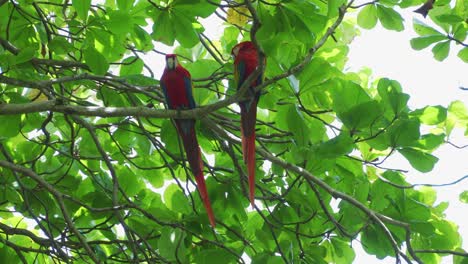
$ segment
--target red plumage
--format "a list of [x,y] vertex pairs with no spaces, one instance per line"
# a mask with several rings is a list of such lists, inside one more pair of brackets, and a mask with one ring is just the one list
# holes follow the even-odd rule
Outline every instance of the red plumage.
[[[241,117],[241,133],[243,156],[247,167],[249,183],[249,197],[252,207],[254,206],[255,182],[255,128],[257,112],[257,106],[261,92],[255,92],[255,87],[263,82],[263,73],[261,73],[259,77],[250,84],[247,93],[249,99],[239,102]],[[255,71],[258,66],[258,52],[253,43],[249,41],[238,43],[232,50],[232,54],[234,57],[234,76],[237,83],[237,89],[240,89],[245,80]]]
[[[192,92],[192,85],[190,73],[178,63],[176,54],[168,54],[166,57],[166,67],[160,81],[165,97],[169,109],[192,109],[196,107]],[[208,215],[210,223],[214,228],[216,224],[208,195],[203,173],[203,162],[201,157],[201,153],[195,131],[195,119],[176,119],[175,121],[178,133],[181,137],[189,165],[193,174],[194,174],[198,190]]]

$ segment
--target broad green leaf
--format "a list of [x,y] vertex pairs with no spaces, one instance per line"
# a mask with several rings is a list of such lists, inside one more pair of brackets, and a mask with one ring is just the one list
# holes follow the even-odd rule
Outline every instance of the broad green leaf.
[[166,45],[173,45],[176,36],[175,35],[175,27],[170,15],[169,16],[169,12],[163,11],[162,11],[157,14],[155,19],[154,20],[152,36],[153,39],[162,43]]
[[109,64],[105,57],[93,47],[89,47],[83,51],[84,58],[86,63],[90,68],[92,72],[98,75],[105,75],[109,68]]
[[407,109],[407,103],[409,99],[409,95],[402,93],[400,84],[396,81],[385,78],[379,80],[377,87],[378,92],[383,101],[388,105],[389,105],[392,110],[392,114],[387,116],[387,118],[392,119],[397,115],[399,115],[402,111]]
[[415,18],[413,20],[413,26],[414,30],[417,34],[421,36],[436,35],[444,35],[444,34],[429,26],[423,22]]
[[344,4],[347,1],[343,0],[332,0],[328,1],[328,17],[331,18],[335,17],[338,15],[340,6]]
[[421,137],[414,146],[418,148],[426,150],[430,152],[431,152],[437,148],[444,143],[445,143],[445,139],[446,135],[444,134],[434,135],[436,134],[428,134],[421,136]]
[[403,211],[402,213],[408,222],[414,222],[418,223],[427,221],[431,216],[431,212],[429,207],[426,205],[420,202],[410,198],[406,198],[400,207]]
[[133,56],[129,57],[128,57],[122,61],[122,63],[120,67],[120,76],[136,75],[141,73],[143,69],[144,65],[144,63],[140,58]]
[[463,62],[468,63],[468,47],[466,47],[464,48],[459,51],[457,55]]
[[134,43],[136,48],[145,52],[146,52],[150,51],[153,47],[152,39],[150,34],[145,30],[141,27],[135,24],[133,26],[133,32],[130,32],[131,36],[130,37],[133,42]]
[[0,115],[0,123],[4,125],[0,125],[0,141],[3,139],[10,138],[15,136],[20,132],[21,116],[22,115]]
[[427,107],[413,111],[411,115],[418,117],[421,122],[421,123],[429,125],[435,125],[445,121],[447,117],[447,109],[441,106],[427,106]]
[[310,131],[302,114],[295,106],[289,106],[287,112],[287,123],[290,130],[293,134],[297,145],[300,146],[307,146],[309,141],[310,135]]
[[132,31],[133,27],[132,17],[127,11],[117,10],[118,11],[113,11],[108,13],[109,20],[107,21],[107,25],[111,32],[118,35],[123,35],[125,36]]
[[216,4],[220,4],[221,0],[206,1],[202,0],[177,0],[173,2],[173,8],[182,13],[186,14],[187,16],[194,17],[201,17],[205,18],[209,16],[216,10],[217,6]]
[[432,49],[432,51],[435,59],[439,61],[443,61],[444,59],[448,57],[450,48],[450,41],[446,41],[436,44]]
[[370,29],[374,28],[377,23],[378,18],[377,15],[377,9],[375,5],[373,4],[369,4],[371,5],[366,5],[365,7],[361,8],[357,17],[357,22],[359,26],[366,29]]
[[466,250],[465,250],[461,248],[457,248],[455,251],[463,253],[465,253],[465,256],[455,255],[453,255],[453,263],[456,264],[468,264],[468,257],[466,257]]
[[459,200],[464,203],[468,203],[468,191],[463,191],[459,196]]
[[167,260],[175,262],[177,260],[182,261],[186,260],[187,256],[187,249],[183,240],[185,239],[186,235],[180,229],[176,229],[168,227],[163,227],[162,229],[161,236],[158,242],[159,253]]
[[179,154],[180,150],[179,143],[181,143],[179,137],[177,130],[172,121],[168,119],[167,119],[163,121],[161,129],[161,139],[164,144],[165,144],[166,148],[172,150],[175,154]]
[[446,23],[450,23],[450,24],[454,23],[463,22],[464,19],[461,17],[457,15],[445,14],[437,16],[437,19],[441,22]]
[[315,153],[322,158],[336,158],[348,154],[354,149],[353,139],[345,132],[330,140],[319,145]]
[[188,199],[182,192],[176,184],[170,184],[166,189],[164,193],[164,199],[168,208],[174,211],[185,214],[189,214],[191,211],[191,209],[188,203]]
[[464,42],[466,38],[468,35],[468,24],[466,23],[460,23],[453,27],[453,38],[457,40],[457,41]]
[[361,236],[361,242],[363,245],[363,249],[368,253],[374,255],[379,259],[383,259],[387,256],[394,256],[394,251],[392,245],[387,235],[385,235],[383,231],[380,227],[375,224],[371,224],[364,229]]
[[432,155],[418,150],[413,148],[403,148],[398,150],[410,163],[412,166],[414,168],[421,172],[428,172],[432,170],[435,164],[438,160],[438,158]]
[[145,76],[141,74],[132,74],[134,75],[120,76],[123,78],[130,84],[132,85],[143,86],[155,86],[159,84],[159,81],[156,80],[150,77]]
[[72,4],[75,9],[77,13],[79,18],[80,18],[84,21],[86,21],[88,16],[88,12],[91,6],[91,0],[73,0],[72,3]]
[[225,254],[227,253],[223,250],[219,249],[208,249],[204,250],[201,250],[196,254],[194,258],[196,263],[214,264],[221,263],[231,263],[235,261],[235,257],[234,256],[230,254]]
[[352,263],[355,258],[355,253],[350,244],[338,238],[332,238],[331,240],[331,244],[333,248],[331,259],[333,263]]
[[397,121],[389,128],[387,132],[389,133],[391,139],[391,143],[395,146],[411,146],[419,139],[420,135],[420,122],[416,119],[402,119]]
[[377,4],[377,15],[383,27],[390,30],[402,31],[404,29],[403,20],[403,19],[399,13],[392,9],[379,4]]
[[195,22],[188,19],[184,13],[174,12],[171,22],[173,25],[174,29],[177,33],[176,38],[184,48],[190,48],[197,44],[199,40],[197,33],[194,27],[198,27],[201,31],[202,26]]
[[[383,115],[382,110],[379,103],[375,101],[369,101],[357,105],[353,107],[348,111],[340,115],[340,118],[347,127],[351,130],[359,129],[364,128],[370,128],[372,124],[373,124]],[[362,113],[368,113],[364,115]]]
[[141,190],[145,188],[145,186],[142,180],[142,178],[137,176],[134,172],[134,171],[129,168],[125,166],[117,166],[116,173],[118,177],[119,182],[123,191],[130,197],[135,195]]
[[349,110],[356,105],[366,102],[371,101],[370,97],[362,87],[355,83],[350,81],[348,82],[343,81],[338,83],[332,88],[330,92],[333,100],[333,109],[339,114],[343,113]]
[[421,50],[431,45],[432,44],[446,39],[446,37],[442,35],[424,35],[426,36],[414,38],[410,40],[411,46],[413,49],[417,50]]
[[131,8],[133,6],[134,0],[117,0],[117,5],[119,9],[123,10],[127,10]]
[[36,49],[34,48],[36,47],[26,47],[19,52],[18,55],[12,57],[12,61],[10,62],[10,66],[16,65],[19,64],[26,62],[30,60],[34,57]]

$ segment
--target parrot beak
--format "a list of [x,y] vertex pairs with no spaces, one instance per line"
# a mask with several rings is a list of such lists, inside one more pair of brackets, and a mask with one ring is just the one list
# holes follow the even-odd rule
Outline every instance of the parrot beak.
[[172,70],[176,68],[178,64],[177,59],[177,57],[175,56],[166,56],[166,68],[170,69]]
[[239,52],[239,46],[235,46],[232,50],[231,55],[233,58],[237,57],[237,56]]

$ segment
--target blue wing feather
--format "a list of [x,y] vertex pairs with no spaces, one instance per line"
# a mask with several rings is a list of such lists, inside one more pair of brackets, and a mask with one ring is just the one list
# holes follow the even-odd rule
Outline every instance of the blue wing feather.
[[237,85],[237,89],[239,89],[246,78],[245,73],[245,63],[244,61],[240,61],[236,66],[236,70],[238,75]]
[[185,86],[186,94],[188,98],[189,106],[190,109],[192,109],[196,107],[196,104],[194,100],[193,94],[192,83],[190,78],[186,77],[184,77],[184,82]]
[[170,99],[167,92],[167,88],[162,81],[161,83],[160,81],[160,85],[163,91],[164,96],[167,104],[168,108],[171,108],[171,104],[172,105],[170,101]]

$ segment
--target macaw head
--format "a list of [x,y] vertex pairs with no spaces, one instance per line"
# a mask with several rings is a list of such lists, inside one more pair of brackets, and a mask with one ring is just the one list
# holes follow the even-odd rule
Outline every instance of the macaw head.
[[237,57],[239,53],[256,53],[256,49],[254,45],[251,41],[246,41],[244,42],[239,43],[235,46],[234,46],[231,53],[234,58],[236,58]]
[[178,65],[177,55],[175,54],[166,54],[166,68],[170,70],[171,70],[175,69]]

